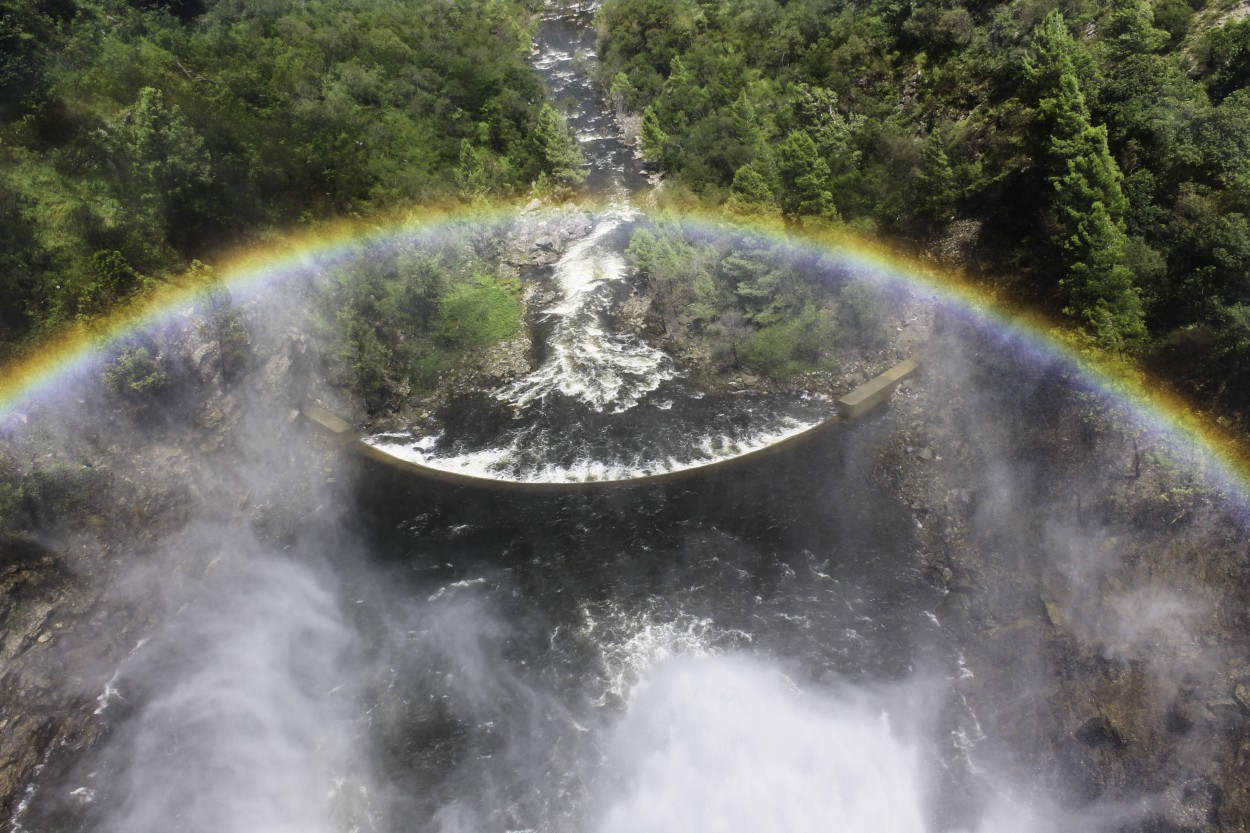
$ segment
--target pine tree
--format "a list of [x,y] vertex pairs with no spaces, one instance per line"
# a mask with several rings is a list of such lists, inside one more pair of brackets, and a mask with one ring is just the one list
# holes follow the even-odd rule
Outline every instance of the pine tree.
[[1088,59],[1069,31],[1062,13],[1053,9],[1034,30],[1029,54],[1024,56],[1022,65],[1024,79],[1037,97],[1045,96],[1057,88],[1063,75],[1075,75],[1079,78],[1084,74],[1077,66],[1088,63]]
[[489,169],[489,151],[483,148],[478,148],[467,138],[461,141],[459,152],[459,163],[454,172],[455,179],[463,197],[472,200],[478,200],[483,198],[493,184]]
[[764,132],[760,124],[756,109],[743,91],[730,107],[730,113],[733,125],[734,136],[738,143],[750,149],[752,159],[762,146],[764,141]]
[[177,104],[166,102],[161,91],[152,87],[143,87],[126,119],[116,127],[109,140],[120,167],[127,173],[127,183],[137,214],[151,231],[163,234],[169,218],[189,205],[195,192],[210,184],[212,177],[212,164],[203,139],[186,120]]
[[779,212],[778,203],[767,180],[752,163],[739,168],[735,173],[726,207],[731,214],[746,216],[753,215],[773,215]]
[[1105,32],[1104,37],[1118,57],[1156,52],[1168,42],[1169,34],[1165,31],[1154,27],[1154,8],[1150,0],[1111,0],[1106,13]]
[[831,175],[828,163],[820,156],[814,141],[806,131],[799,130],[791,132],[777,150],[777,170],[781,181],[782,209],[791,218],[806,217],[834,218],[838,215],[828,186]]
[[1068,261],[1068,274],[1060,283],[1068,299],[1065,313],[1078,319],[1084,329],[1104,347],[1121,352],[1131,349],[1145,337],[1144,315],[1139,294],[1126,263],[1126,237],[1122,224],[1116,221],[1101,202],[1093,202],[1081,215],[1071,214],[1077,228],[1060,242]]
[[535,137],[545,173],[555,182],[562,186],[571,186],[585,179],[584,156],[565,119],[549,104],[544,103],[540,109],[535,130]]
[[653,106],[649,106],[644,110],[641,128],[640,137],[643,159],[663,166],[666,156],[669,137],[660,124],[658,116]]
[[942,224],[952,219],[959,193],[952,167],[945,152],[943,139],[939,131],[934,129],[930,134],[921,153],[915,172],[917,187],[918,214],[929,223]]
[[841,173],[854,169],[860,162],[860,152],[852,145],[853,134],[862,128],[865,118],[861,115],[844,116],[840,110],[839,97],[835,91],[799,82],[794,88],[796,99],[796,115],[812,137],[818,152],[827,162],[832,170]]
[[1082,327],[1108,349],[1124,350],[1133,348],[1145,336],[1144,315],[1140,297],[1127,264],[1127,237],[1123,220],[1128,204],[1123,192],[1123,176],[1108,147],[1106,127],[1092,125],[1073,59],[1075,46],[1061,15],[1053,11],[1035,33],[1034,56],[1025,62],[1028,76],[1043,92],[1037,108],[1039,128],[1048,134],[1046,167],[1053,194],[1051,208],[1057,228],[1052,238],[1064,267],[1059,283],[1065,313],[1076,319]]

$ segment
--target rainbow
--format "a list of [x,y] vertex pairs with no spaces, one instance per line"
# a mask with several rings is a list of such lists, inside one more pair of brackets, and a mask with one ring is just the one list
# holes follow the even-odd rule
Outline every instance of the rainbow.
[[[957,272],[909,257],[876,242],[835,230],[788,230],[773,222],[730,218],[710,212],[685,211],[671,215],[689,229],[710,234],[738,231],[827,258],[833,264],[929,295],[943,305],[967,312],[1039,356],[1066,364],[1080,384],[1133,414],[1145,428],[1176,448],[1194,450],[1210,460],[1205,473],[1220,487],[1247,500],[1250,495],[1250,450],[1245,442],[1128,363],[1088,352],[1068,328],[1010,305],[986,287]],[[274,237],[219,259],[214,272],[236,295],[246,297],[311,269],[343,262],[368,247],[406,236],[434,237],[461,227],[503,222],[523,211],[518,204],[501,202],[480,206],[433,207],[366,221],[342,221]],[[70,391],[120,342],[152,328],[194,306],[203,289],[203,278],[190,273],[170,280],[88,327],[71,327],[50,337],[29,353],[0,368],[0,422],[56,393]],[[586,201],[576,206],[593,212],[600,204]]]

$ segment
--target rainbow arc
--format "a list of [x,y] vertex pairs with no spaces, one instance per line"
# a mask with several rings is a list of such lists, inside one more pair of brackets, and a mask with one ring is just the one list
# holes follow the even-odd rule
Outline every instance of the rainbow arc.
[[[956,272],[903,255],[875,242],[836,230],[794,231],[768,221],[730,219],[710,213],[690,212],[663,216],[680,222],[684,231],[697,237],[741,233],[819,258],[831,268],[843,270],[926,296],[954,312],[976,320],[1038,356],[1038,361],[1059,362],[1069,368],[1075,382],[1109,402],[1127,409],[1144,427],[1175,447],[1198,451],[1211,461],[1206,472],[1244,500],[1250,493],[1250,452],[1245,442],[1190,407],[1185,401],[1127,363],[1089,356],[1053,322],[1004,304],[994,293]],[[239,299],[268,291],[300,276],[345,263],[372,247],[400,241],[434,241],[461,231],[501,225],[528,210],[515,203],[497,203],[485,206],[432,208],[369,221],[345,221],[284,235],[224,256],[215,266],[215,273]],[[40,347],[0,368],[0,419],[8,418],[46,397],[84,383],[84,374],[94,368],[122,342],[194,307],[204,289],[203,279],[192,273],[168,281],[88,328],[68,328],[45,341]],[[601,206],[594,201],[575,206],[593,212]]]

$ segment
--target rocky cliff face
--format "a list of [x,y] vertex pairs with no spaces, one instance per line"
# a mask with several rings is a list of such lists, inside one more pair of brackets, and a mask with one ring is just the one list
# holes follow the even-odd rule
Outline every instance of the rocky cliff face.
[[899,431],[879,461],[878,474],[911,504],[924,546],[923,558],[932,580],[947,592],[938,618],[964,648],[967,673],[956,685],[979,720],[975,757],[982,767],[1030,785],[1034,796],[1076,811],[1098,805],[1109,829],[1165,831],[1243,830],[1250,821],[1250,713],[1246,701],[1250,562],[1246,558],[1245,509],[1222,499],[1192,450],[1168,448],[1132,415],[1101,405],[1060,367],[1039,368],[1033,356],[1003,352],[1000,345],[950,340],[936,342],[923,377],[905,384],[892,407]]
[[[269,335],[253,325],[253,346],[235,380],[224,379],[219,349],[204,324],[203,310],[192,310],[166,323],[150,341],[168,377],[163,389],[136,400],[107,392],[96,376],[62,399],[34,406],[4,427],[6,478],[23,489],[13,524],[25,531],[0,540],[0,826],[11,823],[33,792],[32,779],[46,767],[59,767],[104,734],[117,696],[109,683],[118,667],[218,555],[211,540],[190,542],[183,534],[200,519],[215,518],[266,539],[278,541],[324,500],[324,488],[337,464],[332,449],[289,439],[303,428],[296,422],[298,397],[316,385],[317,369],[304,334],[294,328]],[[258,459],[281,476],[250,483],[242,473],[255,471]]]

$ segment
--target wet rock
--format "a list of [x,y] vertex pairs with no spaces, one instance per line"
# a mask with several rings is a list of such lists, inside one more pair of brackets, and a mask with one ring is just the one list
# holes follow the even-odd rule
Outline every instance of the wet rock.
[[1164,723],[1166,731],[1176,736],[1185,736],[1194,731],[1197,727],[1209,725],[1216,718],[1210,709],[1202,702],[1188,697],[1178,697],[1169,707],[1165,715]]
[[215,387],[220,387],[223,381],[221,369],[220,352],[215,342],[204,341],[197,346],[193,345],[188,360],[188,364],[195,377],[202,383]]
[[1073,732],[1073,737],[1087,747],[1100,748],[1123,749],[1129,745],[1128,740],[1104,713],[1097,716],[1089,719]]
[[505,263],[514,266],[541,266],[553,264],[572,241],[584,236],[590,229],[592,224],[589,216],[583,211],[572,208],[566,208],[549,212],[528,211],[517,218],[508,232],[508,240],[504,253]]
[[1064,621],[1063,608],[1057,601],[1042,595],[1041,600],[1046,616],[1048,623],[1054,627],[1063,627]]
[[1157,831],[1175,831],[1179,833],[1186,833],[1209,830],[1215,821],[1222,797],[1222,790],[1216,785],[1204,780],[1194,780],[1170,787],[1159,799],[1156,811],[1143,821],[1142,829]]

